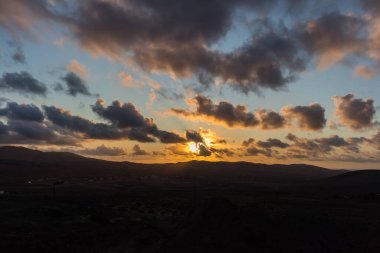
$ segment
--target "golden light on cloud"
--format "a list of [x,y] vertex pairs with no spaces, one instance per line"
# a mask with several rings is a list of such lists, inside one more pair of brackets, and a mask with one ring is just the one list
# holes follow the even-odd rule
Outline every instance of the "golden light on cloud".
[[189,142],[188,144],[188,148],[190,152],[194,153],[198,153],[199,152],[199,148],[197,144],[198,143],[193,142]]
[[67,70],[75,73],[81,76],[81,77],[85,77],[88,76],[88,70],[86,66],[80,63],[80,62],[75,59],[73,59],[66,67]]
[[215,145],[217,140],[217,138],[215,134],[210,130],[206,130],[201,128],[199,132],[202,138],[202,142],[199,142],[191,141],[187,143],[187,150],[189,153],[196,154],[200,154],[201,152],[201,146],[202,146],[208,149]]

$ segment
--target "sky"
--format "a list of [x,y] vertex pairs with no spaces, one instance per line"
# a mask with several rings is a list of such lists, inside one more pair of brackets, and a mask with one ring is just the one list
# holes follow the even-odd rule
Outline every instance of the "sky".
[[313,1],[307,0],[44,0],[0,0],[0,145],[18,145],[45,151],[62,151],[109,160],[154,163],[196,160],[219,161],[245,161],[263,163],[306,163],[332,168],[363,169],[380,167],[380,118],[377,112],[380,107],[380,2],[375,0]]

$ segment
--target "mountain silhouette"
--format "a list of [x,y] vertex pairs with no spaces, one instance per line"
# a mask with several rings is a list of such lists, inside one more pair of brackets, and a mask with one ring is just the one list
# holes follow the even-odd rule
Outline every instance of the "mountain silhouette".
[[21,147],[5,146],[0,148],[0,174],[3,181],[19,181],[45,178],[50,177],[62,179],[74,178],[78,179],[83,178],[97,178],[101,177],[116,178],[120,180],[129,180],[139,178],[139,179],[154,176],[162,179],[183,180],[197,179],[207,181],[242,182],[294,182],[324,178],[334,176],[342,173],[346,171],[331,170],[315,166],[303,164],[294,164],[290,165],[274,164],[273,165],[245,162],[220,162],[194,161],[174,163],[156,164],[147,164],[127,162],[114,162],[85,157],[71,153],[63,152],[44,152]]

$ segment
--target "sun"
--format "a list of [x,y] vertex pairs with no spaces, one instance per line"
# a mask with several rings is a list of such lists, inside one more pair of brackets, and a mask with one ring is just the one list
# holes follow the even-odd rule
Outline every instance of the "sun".
[[188,149],[193,153],[198,153],[199,151],[198,145],[194,142],[190,142],[189,144],[188,142]]

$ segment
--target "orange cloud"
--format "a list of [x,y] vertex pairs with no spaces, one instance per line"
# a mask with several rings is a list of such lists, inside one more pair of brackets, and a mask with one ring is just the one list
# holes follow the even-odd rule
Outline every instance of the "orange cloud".
[[88,70],[86,66],[80,63],[75,59],[73,59],[66,67],[67,70],[71,72],[73,72],[83,77],[89,76],[88,75]]
[[375,77],[377,73],[372,69],[368,67],[363,65],[360,65],[355,68],[354,73],[355,76],[361,77],[365,79],[371,79]]

